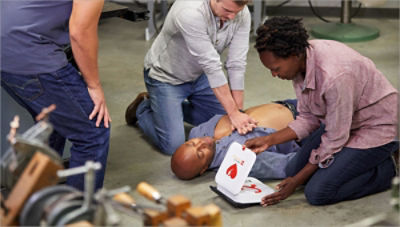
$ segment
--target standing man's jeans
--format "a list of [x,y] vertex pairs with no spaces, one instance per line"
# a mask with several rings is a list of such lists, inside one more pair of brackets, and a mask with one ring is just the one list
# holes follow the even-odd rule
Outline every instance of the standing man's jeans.
[[208,79],[205,74],[201,75],[197,80],[178,85],[173,85],[153,79],[148,76],[149,70],[144,70],[144,79],[150,98],[142,102],[138,107],[136,114],[139,126],[147,137],[165,154],[172,155],[179,146],[185,142],[184,120],[185,121],[195,126],[208,120],[216,114],[225,114],[225,110],[217,99],[209,85]]
[[[345,147],[339,152],[335,154],[333,162],[326,168],[319,168],[309,179],[305,186],[305,195],[309,203],[315,205],[322,205],[331,204],[346,200],[356,199],[368,195],[386,190],[390,188],[392,179],[395,175],[395,167],[391,157],[392,153],[399,149],[399,142],[392,142],[385,145],[373,148],[365,149],[358,149]],[[300,150],[292,160],[288,164],[286,170],[287,176],[295,176],[308,162],[309,157],[312,150],[318,148],[321,141],[320,137],[325,132],[323,126],[310,135],[308,140],[302,141],[302,146]]]
[[[98,128],[95,126],[96,118],[89,120],[89,114],[93,111],[94,104],[89,95],[86,84],[81,76],[73,66],[69,65],[53,73],[38,74],[32,75],[19,75],[3,72],[1,72],[1,85],[8,93],[12,97],[21,105],[29,111],[33,118],[45,108],[52,104],[56,104],[56,108],[50,115],[50,121],[54,127],[54,131],[50,138],[50,146],[62,155],[66,138],[73,144],[70,151],[71,155],[69,165],[70,168],[81,166],[88,160],[99,161],[102,165],[102,169],[96,172],[96,189],[102,188],[103,183],[109,144],[110,130],[104,127],[103,122]],[[67,179],[67,184],[83,190],[84,186],[84,174],[72,176]]]

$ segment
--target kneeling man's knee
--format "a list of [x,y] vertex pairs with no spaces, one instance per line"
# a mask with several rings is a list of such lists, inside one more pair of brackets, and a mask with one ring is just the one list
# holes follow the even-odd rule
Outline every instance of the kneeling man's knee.
[[170,140],[163,142],[160,143],[160,149],[162,153],[169,155],[173,155],[178,147],[182,145],[185,141],[184,139],[174,138],[176,139],[172,138]]

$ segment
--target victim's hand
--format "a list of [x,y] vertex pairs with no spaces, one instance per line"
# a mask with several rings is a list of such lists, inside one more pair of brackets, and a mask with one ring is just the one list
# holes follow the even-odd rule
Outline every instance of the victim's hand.
[[275,204],[285,199],[294,193],[294,192],[299,184],[297,183],[293,177],[289,177],[285,179],[282,182],[276,186],[276,188],[278,191],[272,194],[263,197],[260,204],[264,207]]
[[91,120],[97,115],[96,127],[100,127],[99,126],[102,120],[104,121],[104,126],[109,129],[109,122],[111,122],[111,118],[109,114],[104,95],[104,93],[101,86],[96,86],[98,87],[92,88],[88,87],[88,91],[91,98],[94,104],[94,108],[89,116],[90,121]]
[[270,147],[271,146],[268,141],[269,137],[267,136],[261,136],[263,137],[258,137],[248,140],[245,142],[245,146],[257,154],[258,154],[264,151]]
[[238,111],[235,111],[233,114],[229,115],[228,115],[232,125],[232,131],[236,129],[240,135],[244,135],[249,132],[250,132],[255,128],[257,127],[257,121],[256,121],[252,118],[246,114]]

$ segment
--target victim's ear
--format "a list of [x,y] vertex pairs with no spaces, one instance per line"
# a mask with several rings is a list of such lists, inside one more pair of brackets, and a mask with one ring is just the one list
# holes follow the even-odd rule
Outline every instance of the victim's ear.
[[202,175],[208,168],[208,166],[204,166],[201,170],[199,174],[200,175]]

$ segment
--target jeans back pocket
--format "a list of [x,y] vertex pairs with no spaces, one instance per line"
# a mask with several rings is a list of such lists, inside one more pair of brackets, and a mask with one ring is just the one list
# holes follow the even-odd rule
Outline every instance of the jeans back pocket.
[[14,94],[22,99],[29,101],[32,101],[39,97],[43,92],[43,88],[38,77],[38,75],[21,75],[13,74],[2,72],[1,75],[1,84],[7,91],[8,92],[13,92]]

